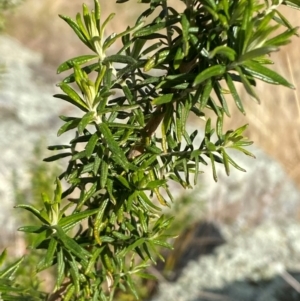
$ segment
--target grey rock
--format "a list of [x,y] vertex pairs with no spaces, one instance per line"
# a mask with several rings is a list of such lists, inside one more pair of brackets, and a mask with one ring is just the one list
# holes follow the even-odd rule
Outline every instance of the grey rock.
[[18,181],[21,188],[25,188],[28,183],[28,173],[26,169],[28,160],[32,155],[35,144],[43,137],[46,139],[49,144],[63,143],[71,137],[67,135],[62,138],[57,138],[56,133],[61,123],[58,116],[72,112],[71,106],[59,100],[52,97],[52,95],[59,92],[55,85],[54,81],[49,81],[44,74],[39,73],[40,67],[43,63],[43,59],[41,55],[24,47],[14,39],[7,36],[0,36],[0,64],[4,69],[4,73],[1,74],[0,85],[0,142],[1,148],[0,171],[0,197],[1,201],[0,220],[0,228],[6,230],[1,232],[1,243],[5,244],[7,239],[9,239],[9,233],[15,232],[15,224],[10,217],[14,199],[14,191],[12,185],[12,177],[13,171],[17,171]]
[[[284,280],[286,275],[290,275],[287,271],[297,271],[296,278],[300,276],[300,224],[287,221],[280,225],[271,221],[262,224],[254,229],[241,232],[235,236],[227,236],[227,244],[221,246],[212,254],[200,257],[198,261],[190,261],[182,273],[180,278],[174,283],[160,283],[158,295],[152,301],[168,300],[169,301],[195,301],[218,300],[247,301],[263,301],[270,300],[279,301],[283,290],[292,293],[296,290]],[[228,234],[230,229],[226,229]]]

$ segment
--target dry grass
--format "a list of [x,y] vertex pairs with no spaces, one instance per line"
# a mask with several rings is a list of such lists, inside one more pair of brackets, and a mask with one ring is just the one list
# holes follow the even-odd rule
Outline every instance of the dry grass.
[[[227,122],[226,126],[232,128],[237,127],[245,123],[251,124],[247,134],[256,144],[281,163],[291,178],[300,186],[300,109],[299,92],[292,91],[287,89],[262,83],[258,85],[258,92],[261,96],[262,104],[258,105],[252,102],[249,96],[243,94],[247,116],[242,116],[231,101],[232,118]],[[10,18],[7,27],[7,32],[29,47],[44,54],[45,63],[56,66],[68,58],[87,53],[87,50],[62,20],[57,17],[58,13],[67,15],[75,18],[76,12],[81,11],[82,0],[65,1],[59,0],[27,0]],[[299,86],[300,70],[296,67],[300,64],[298,53],[300,45],[300,39],[294,38],[293,43],[285,47],[278,53],[272,55],[276,64],[274,68],[291,81],[293,81],[295,86]],[[138,9],[142,10],[145,6],[139,5],[134,0],[119,6],[112,1],[101,1],[104,19],[111,11],[118,13],[107,30],[117,32],[125,28],[127,24],[133,24],[135,17],[138,13]],[[285,13],[292,24],[299,25],[299,13],[290,9],[285,9]],[[84,0],[89,7],[93,6],[93,0]],[[179,2],[174,0],[174,4]]]
[[[45,62],[51,65],[57,66],[64,61],[72,57],[77,56],[82,53],[86,54],[89,50],[81,42],[76,36],[71,29],[63,20],[58,17],[58,14],[66,15],[74,19],[78,11],[82,14],[82,3],[86,3],[87,6],[92,9],[94,0],[75,0],[71,1],[53,0],[27,0],[10,15],[7,22],[6,31],[11,35],[15,37],[25,45],[34,50],[43,53]],[[134,24],[135,18],[139,11],[142,11],[143,5],[133,4],[137,6],[132,10],[132,1],[119,6],[113,1],[100,1],[102,10],[102,19],[104,20],[111,12],[115,12],[116,15],[112,22],[110,22],[107,28],[108,32],[118,32],[125,29],[128,24]]]

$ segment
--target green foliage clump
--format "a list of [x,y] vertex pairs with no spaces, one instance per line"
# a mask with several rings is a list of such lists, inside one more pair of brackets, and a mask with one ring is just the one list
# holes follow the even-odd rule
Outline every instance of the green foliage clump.
[[[245,171],[228,154],[229,149],[240,151],[249,156],[254,156],[244,148],[251,144],[243,135],[247,125],[225,132],[223,130],[223,119],[230,116],[226,94],[232,98],[241,113],[246,114],[236,85],[240,83],[255,101],[261,101],[255,90],[256,81],[293,88],[289,82],[269,67],[272,63],[270,54],[289,42],[296,30],[278,9],[282,5],[300,8],[300,1],[212,0],[184,0],[185,10],[178,11],[166,0],[139,0],[149,6],[137,19],[135,25],[118,34],[105,35],[105,28],[115,14],[111,14],[102,23],[100,4],[95,0],[95,9],[91,11],[83,4],[83,15],[77,14],[75,20],[65,16],[61,16],[93,54],[82,55],[62,63],[58,68],[58,73],[71,70],[70,74],[58,85],[63,93],[54,96],[70,103],[82,111],[81,117],[59,116],[64,123],[58,131],[58,136],[70,130],[77,130],[69,144],[49,146],[50,150],[62,151],[44,160],[49,162],[64,158],[69,159],[67,168],[56,180],[56,187],[53,200],[43,193],[43,209],[26,204],[16,206],[30,211],[39,221],[38,225],[23,226],[18,230],[37,235],[31,247],[45,250],[45,255],[37,266],[37,272],[56,266],[57,274],[54,292],[48,297],[52,300],[112,300],[116,291],[129,289],[138,298],[133,277],[152,278],[144,269],[162,255],[157,250],[162,246],[171,249],[166,232],[174,218],[161,214],[161,206],[171,206],[173,196],[169,184],[173,181],[185,188],[190,188],[196,184],[202,165],[211,164],[213,176],[217,182],[216,164],[223,165],[228,176],[232,167]],[[190,115],[204,119],[206,123],[203,132],[197,128],[190,134],[185,126]],[[109,49],[119,38],[122,42],[122,48],[116,53],[110,54]],[[215,127],[210,117],[206,118],[209,111],[217,117]],[[68,198],[68,205],[62,206],[61,199]],[[67,188],[63,189],[61,181],[65,182]],[[121,3],[127,0],[117,0]]]
[[2,31],[5,27],[5,14],[6,12],[11,10],[15,7],[22,3],[24,1],[22,0],[0,0],[0,31]]

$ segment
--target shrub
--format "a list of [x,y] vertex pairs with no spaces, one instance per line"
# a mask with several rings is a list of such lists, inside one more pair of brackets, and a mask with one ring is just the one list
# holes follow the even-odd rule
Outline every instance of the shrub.
[[[137,19],[135,25],[118,34],[113,33],[105,37],[105,27],[116,14],[111,14],[102,23],[100,4],[95,0],[95,9],[91,11],[83,4],[83,17],[78,13],[75,20],[65,16],[60,16],[73,30],[78,37],[93,53],[70,59],[58,66],[58,73],[71,70],[69,75],[58,85],[63,93],[54,96],[75,105],[82,113],[81,117],[59,116],[64,123],[58,131],[58,136],[70,130],[76,130],[74,138],[67,145],[55,145],[48,148],[60,152],[44,160],[49,162],[65,158],[69,159],[66,170],[57,177],[54,197],[51,201],[46,194],[42,195],[44,209],[25,204],[16,206],[29,211],[39,220],[39,224],[20,227],[20,231],[35,233],[36,237],[30,247],[45,250],[45,255],[35,268],[39,272],[55,265],[57,272],[55,288],[47,300],[112,300],[116,290],[129,290],[138,298],[133,277],[153,278],[143,270],[150,264],[155,264],[157,258],[161,257],[158,247],[173,248],[167,241],[169,236],[165,234],[173,219],[164,215],[160,209],[164,206],[170,206],[173,200],[170,182],[176,182],[186,189],[196,185],[202,164],[211,164],[213,177],[217,181],[216,164],[223,165],[228,176],[232,167],[245,171],[232,158],[227,150],[236,150],[250,156],[254,156],[244,148],[251,144],[243,135],[247,125],[225,132],[222,127],[224,118],[230,117],[226,94],[230,96],[240,111],[246,114],[236,85],[240,83],[257,103],[261,100],[255,91],[256,80],[261,80],[268,83],[293,88],[289,82],[269,67],[272,62],[269,55],[287,42],[297,31],[278,9],[284,4],[299,9],[300,1],[210,0],[184,0],[185,9],[181,12],[169,5],[168,0],[139,0],[149,6]],[[196,129],[191,133],[187,132],[186,123],[191,114],[205,121],[204,131]],[[10,278],[20,264],[21,259],[0,274],[5,279]],[[3,294],[13,300],[15,293],[10,286],[10,280],[5,280]],[[110,54],[109,49],[120,38],[123,46],[117,53]],[[203,141],[198,145],[193,142],[199,134]],[[208,114],[216,116],[215,126]],[[64,207],[61,201],[66,198],[67,202]],[[127,0],[117,0],[121,3]]]

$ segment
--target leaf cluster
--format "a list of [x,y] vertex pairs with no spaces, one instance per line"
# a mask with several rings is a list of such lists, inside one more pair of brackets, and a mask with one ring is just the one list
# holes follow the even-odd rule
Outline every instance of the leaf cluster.
[[20,284],[16,280],[16,275],[17,271],[21,266],[24,259],[23,257],[15,261],[15,262],[4,265],[7,257],[7,250],[5,249],[0,255],[0,268],[1,266],[0,275],[0,300],[11,301],[36,301],[45,300],[46,294],[42,292],[37,291]]
[[[133,275],[148,278],[152,276],[143,272],[149,261],[153,263],[161,256],[157,250],[157,246],[171,247],[164,232],[173,220],[161,214],[161,206],[169,206],[173,199],[169,186],[171,180],[187,188],[196,183],[203,164],[211,163],[214,179],[217,180],[216,163],[223,165],[228,175],[231,167],[244,171],[228,154],[228,149],[238,150],[247,155],[254,156],[244,148],[252,143],[242,135],[247,125],[223,133],[223,119],[230,116],[226,94],[230,96],[240,111],[245,113],[237,85],[241,84],[254,100],[261,101],[255,90],[256,80],[293,88],[289,82],[270,68],[271,63],[270,54],[289,42],[291,38],[297,31],[279,11],[278,7],[283,4],[299,8],[299,1],[268,1],[242,0],[238,1],[212,0],[185,0],[185,9],[180,13],[165,0],[139,0],[150,5],[138,18],[135,25],[118,34],[105,35],[105,27],[115,15],[110,15],[102,23],[100,4],[95,0],[95,8],[91,12],[85,4],[82,15],[78,13],[75,20],[65,16],[60,16],[73,30],[78,37],[94,54],[75,57],[58,66],[58,73],[71,71],[59,85],[63,93],[54,96],[70,103],[83,112],[81,117],[59,116],[64,123],[58,131],[58,136],[70,130],[76,130],[75,137],[66,145],[55,145],[48,148],[60,152],[44,160],[49,162],[64,158],[68,159],[67,169],[56,179],[56,188],[53,201],[43,194],[44,209],[39,209],[29,205],[17,205],[32,213],[39,220],[40,226],[24,226],[19,230],[37,234],[32,248],[45,249],[45,256],[37,266],[38,272],[56,264],[57,276],[53,297],[63,296],[65,300],[112,300],[115,290],[128,288],[136,295]],[[206,121],[204,129],[196,129],[191,133],[187,132],[186,122],[191,114]],[[117,53],[109,54],[108,49],[120,38],[123,46]],[[216,114],[216,126],[206,115],[209,110]],[[64,198],[68,199],[67,206],[61,206]],[[67,188],[63,189],[61,181],[67,182]]]

